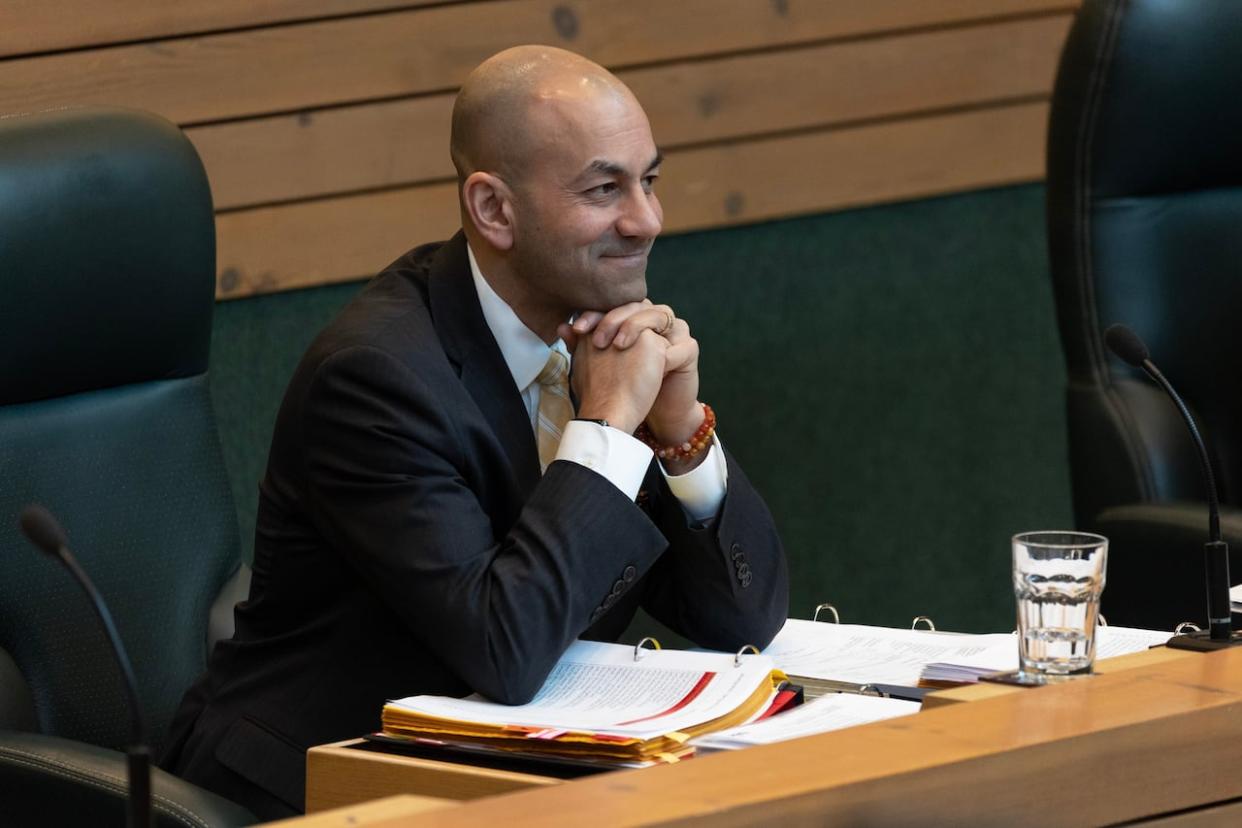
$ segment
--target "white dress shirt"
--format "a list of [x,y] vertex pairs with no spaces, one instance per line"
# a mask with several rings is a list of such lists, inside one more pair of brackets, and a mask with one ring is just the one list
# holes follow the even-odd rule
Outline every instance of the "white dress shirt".
[[[482,312],[525,404],[533,430],[537,429],[540,387],[536,380],[553,347],[572,360],[564,341],[558,339],[552,346],[546,344],[520,320],[512,309],[490,286],[481,272],[474,254],[468,245],[468,257]],[[567,423],[555,458],[578,463],[598,472],[634,501],[653,455],[653,451],[641,441],[618,429],[578,420]],[[708,448],[706,457],[697,467],[683,475],[668,475],[660,465],[670,488],[691,520],[701,522],[711,519],[717,514],[727,489],[727,469],[719,439],[713,435],[713,445]]]

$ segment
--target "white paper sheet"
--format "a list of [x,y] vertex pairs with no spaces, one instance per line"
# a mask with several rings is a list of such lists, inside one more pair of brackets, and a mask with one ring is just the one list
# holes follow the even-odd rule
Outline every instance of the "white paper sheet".
[[790,618],[775,639],[764,651],[779,668],[792,675],[864,684],[879,683],[915,686],[924,665],[933,662],[949,662],[957,664],[991,664],[999,661],[998,670],[1003,670],[1010,660],[1016,661],[1016,642],[1011,634],[969,635],[818,622]]
[[[943,663],[975,668],[990,668],[996,672],[1018,669],[1017,639],[1013,633],[975,635],[828,623],[789,619],[774,641],[763,651],[783,670],[791,675],[858,683],[879,683],[916,686],[923,668],[929,663]],[[1166,641],[1172,633],[1106,625],[1097,629],[1097,660],[1143,650]]]
[[754,745],[766,744],[917,713],[921,706],[919,702],[844,693],[832,693],[763,720],[695,738],[690,742],[699,750],[706,751],[738,749]]
[[1160,631],[1114,626],[1110,625],[1097,629],[1096,660],[1142,651],[1151,647],[1165,644],[1174,634],[1170,631]]
[[[770,658],[746,654],[735,667],[733,655],[675,650],[643,650],[641,659],[635,662],[633,646],[577,641],[563,655],[534,699],[526,705],[510,706],[494,703],[476,695],[461,699],[437,696],[416,696],[391,702],[410,710],[451,720],[582,731],[647,739],[714,719],[742,705],[762,682],[766,682],[774,666]],[[705,676],[709,676],[696,696],[679,709],[671,710],[686,698]]]
[[1234,585],[1230,590],[1231,611],[1242,613],[1242,584]]

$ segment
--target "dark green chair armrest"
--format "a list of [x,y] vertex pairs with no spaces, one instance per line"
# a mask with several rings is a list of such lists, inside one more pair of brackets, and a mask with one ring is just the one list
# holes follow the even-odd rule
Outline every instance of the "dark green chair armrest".
[[[1104,535],[1110,539],[1107,581],[1102,602],[1102,610],[1110,623],[1171,631],[1181,621],[1192,621],[1202,627],[1206,626],[1207,611],[1203,547],[1209,536],[1206,503],[1167,502],[1132,504],[1105,509],[1093,520],[1089,529]],[[1242,581],[1242,509],[1221,507],[1222,539],[1229,544],[1231,577],[1234,582]]]
[[[0,800],[3,804],[3,821],[6,826],[89,825],[125,825],[126,813],[126,756],[119,752],[43,734],[0,731]],[[152,810],[157,828],[231,828],[257,823],[254,816],[238,805],[156,768],[152,770]]]

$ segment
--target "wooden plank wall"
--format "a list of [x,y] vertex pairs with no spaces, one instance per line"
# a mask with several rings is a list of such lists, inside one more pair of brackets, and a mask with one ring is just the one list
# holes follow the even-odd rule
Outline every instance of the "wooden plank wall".
[[183,126],[204,159],[216,201],[219,244],[218,296],[225,299],[368,276],[414,243],[445,237],[457,227],[455,191],[447,149],[448,121],[455,88],[478,61],[511,44],[540,41],[578,51],[617,71],[644,103],[667,159],[660,185],[668,232],[710,228],[1041,178],[1047,102],[1057,57],[1077,0],[349,0],[6,0],[0,4],[0,114],[86,104],[117,105],[152,110]]

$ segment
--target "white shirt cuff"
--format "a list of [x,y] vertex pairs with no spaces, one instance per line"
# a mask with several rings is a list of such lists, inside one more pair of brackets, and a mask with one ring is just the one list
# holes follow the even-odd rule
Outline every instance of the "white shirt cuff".
[[715,517],[724,499],[727,489],[727,465],[718,435],[713,434],[713,441],[703,461],[688,473],[675,476],[666,473],[661,463],[661,470],[673,494],[677,497],[688,517],[695,522],[704,522]]
[[653,451],[642,442],[620,430],[586,421],[572,420],[565,425],[555,459],[572,461],[591,469],[606,478],[631,500],[635,500],[653,456]]

